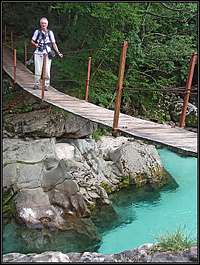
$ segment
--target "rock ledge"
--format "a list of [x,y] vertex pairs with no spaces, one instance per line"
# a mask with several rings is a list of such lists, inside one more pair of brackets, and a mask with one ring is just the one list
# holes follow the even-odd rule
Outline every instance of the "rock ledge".
[[194,246],[187,250],[178,252],[176,253],[168,251],[164,252],[157,252],[151,253],[150,250],[153,244],[146,244],[134,249],[121,252],[117,254],[105,254],[88,252],[80,253],[69,253],[65,254],[61,252],[56,252],[50,251],[39,254],[34,253],[28,254],[10,253],[3,255],[3,262],[81,262],[86,263],[91,262],[95,262],[99,263],[104,262],[165,262],[169,263],[178,262],[189,262],[194,263],[192,262],[198,263],[197,252],[197,246]]

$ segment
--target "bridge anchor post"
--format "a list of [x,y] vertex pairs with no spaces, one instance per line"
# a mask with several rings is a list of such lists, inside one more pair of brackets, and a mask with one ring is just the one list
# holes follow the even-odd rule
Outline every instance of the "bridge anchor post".
[[24,45],[24,65],[26,65],[27,59],[27,44],[25,40]]
[[15,88],[16,80],[16,49],[13,49],[13,88]]
[[10,34],[11,42],[11,49],[15,48],[14,47],[13,40],[13,34],[12,30]]
[[89,57],[88,60],[88,70],[86,84],[86,85],[85,100],[88,101],[89,86],[90,77],[91,63],[91,57]]
[[189,67],[188,76],[187,78],[185,91],[184,100],[180,117],[179,126],[179,127],[184,128],[185,126],[185,121],[187,109],[190,95],[192,85],[192,81],[194,72],[195,65],[197,61],[197,53],[193,53],[191,58]]
[[121,101],[123,86],[124,72],[125,70],[126,54],[128,46],[128,42],[126,41],[125,40],[122,46],[121,53],[119,70],[118,77],[117,86],[116,88],[117,90],[115,102],[115,106],[113,122],[112,135],[116,137],[118,134],[118,126],[120,110],[121,105]]
[[4,31],[5,37],[4,36],[5,40],[3,41],[5,41],[5,45],[6,45],[7,37],[7,30],[6,25],[5,23],[5,27]]

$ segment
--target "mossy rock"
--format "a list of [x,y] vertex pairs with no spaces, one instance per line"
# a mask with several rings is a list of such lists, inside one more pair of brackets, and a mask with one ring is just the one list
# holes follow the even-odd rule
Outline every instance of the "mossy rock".
[[111,194],[114,190],[113,189],[108,183],[103,181],[104,182],[101,182],[100,186],[108,193],[106,194]]
[[68,112],[62,109],[55,106],[51,106],[50,111],[51,114],[54,115],[59,115],[63,117],[69,117],[70,115]]
[[164,188],[170,184],[177,188],[177,184],[174,179],[168,171],[164,168],[154,168],[154,167],[150,169],[153,171],[153,176],[155,176],[147,181],[147,184],[151,186],[151,187],[155,189],[159,189]]
[[155,188],[160,188],[167,184],[171,176],[169,174],[166,170],[162,168],[153,167],[149,170],[151,170],[150,177],[146,172],[136,173],[132,179],[134,185],[138,188],[142,187],[146,185],[150,185]]
[[6,220],[8,221],[14,217],[15,217],[16,209],[15,204],[13,199],[15,195],[15,194],[11,189],[3,193],[3,213],[4,221]]
[[96,203],[92,202],[94,203],[87,204],[87,206],[91,213],[92,212],[96,209]]
[[169,177],[169,173],[163,168],[151,167],[151,171],[153,176],[152,180],[152,184],[153,184],[158,187],[160,188],[161,187],[168,183]]
[[129,176],[125,176],[121,178],[119,183],[119,187],[118,185],[119,189],[126,188],[129,186],[130,186],[131,182],[130,184],[130,177]]
[[133,179],[133,182],[137,189],[138,188],[139,188],[143,186],[147,183],[147,177],[145,173],[139,173],[135,174],[135,175]]

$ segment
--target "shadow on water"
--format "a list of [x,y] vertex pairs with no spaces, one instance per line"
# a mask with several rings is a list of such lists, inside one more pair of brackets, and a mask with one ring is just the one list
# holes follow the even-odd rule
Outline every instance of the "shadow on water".
[[168,173],[169,177],[168,178],[168,182],[161,188],[156,188],[149,185],[139,188],[137,188],[133,185],[130,186],[110,195],[109,198],[112,203],[112,205],[97,207],[92,216],[92,220],[96,226],[99,233],[103,234],[120,226],[123,226],[131,223],[138,218],[137,217],[134,208],[138,207],[142,204],[148,206],[156,205],[160,203],[161,196],[161,192],[174,192],[179,186],[173,177]]
[[108,205],[106,206],[97,206],[95,210],[93,211],[91,219],[97,228],[98,232],[101,233],[111,230],[118,226],[122,223],[121,217],[120,217],[112,206],[113,205]]
[[143,202],[149,204],[151,204],[159,202],[160,198],[160,193],[164,191],[172,191],[176,190],[179,186],[178,184],[172,176],[165,170],[165,174],[167,175],[167,183],[162,187],[161,188],[152,186],[153,185],[147,185],[143,187],[137,188],[133,185],[132,185],[125,189],[123,189],[118,192],[111,195],[110,194],[110,199],[112,202],[114,207],[129,207],[129,206]]
[[99,247],[100,242],[89,242],[88,237],[78,233],[74,231],[62,231],[58,230],[54,231],[51,231],[45,228],[41,229],[33,229],[27,228],[25,225],[17,224],[14,220],[10,223],[5,225],[3,233],[3,253],[5,254],[11,252],[18,252],[26,254],[32,252],[37,253],[41,253],[47,251],[60,251],[64,253],[70,252],[93,251]]
[[159,190],[163,192],[166,191],[172,192],[178,189],[179,185],[173,177],[174,176],[171,176],[169,172],[166,170],[165,170],[168,175],[168,180],[167,184],[166,184]]

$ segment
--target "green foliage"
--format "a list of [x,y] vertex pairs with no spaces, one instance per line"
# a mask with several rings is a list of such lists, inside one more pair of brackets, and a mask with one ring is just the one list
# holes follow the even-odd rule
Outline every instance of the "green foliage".
[[111,129],[109,128],[98,128],[97,130],[93,132],[91,136],[92,136],[92,139],[96,140],[96,141],[101,139],[101,137],[108,134],[109,132],[110,134]]
[[66,111],[62,109],[55,106],[51,106],[50,109],[50,113],[53,114],[60,115],[64,117],[69,117],[70,114]]
[[[96,69],[92,75],[91,76],[90,86],[89,91],[89,97],[92,102],[99,105],[107,108],[114,109],[115,91],[115,89],[117,81],[117,76],[113,74],[111,70],[107,70],[107,71],[100,69]],[[107,84],[105,86],[105,80],[107,80]]]
[[14,108],[9,112],[16,113],[23,113],[30,112],[34,109],[33,108],[32,104],[29,103],[27,104],[24,103],[19,106]]
[[10,94],[6,94],[3,96],[3,100],[5,104],[10,102],[10,101],[14,100],[15,96],[15,94],[13,93],[8,93]]
[[189,248],[195,244],[196,243],[194,239],[193,241],[189,236],[188,237],[185,233],[184,229],[181,229],[180,227],[173,233],[167,233],[166,235],[162,235],[157,238],[158,239],[158,243],[156,244],[152,250],[155,251],[173,251],[175,252],[185,250]]
[[103,189],[104,188],[107,193],[107,194],[111,194],[113,191],[109,184],[107,182],[103,181],[100,183],[100,185]]
[[16,209],[15,210],[15,205],[13,199],[13,198],[15,195],[12,190],[9,190],[3,193],[3,214],[5,218],[9,219],[13,217],[14,217]]
[[187,116],[186,115],[186,119],[185,122],[187,127],[196,127],[197,129],[198,123],[198,117],[197,116],[193,114],[194,115],[191,114]]
[[13,99],[14,95],[13,94],[13,84],[10,78],[9,80],[4,74],[3,76],[2,88],[3,92],[2,90],[3,94],[2,92],[3,96],[3,100],[4,100],[8,101]]

